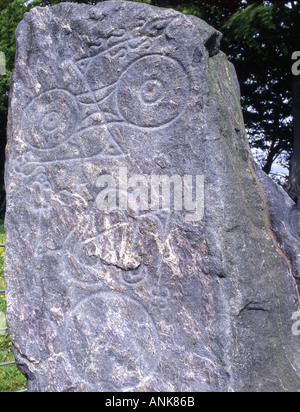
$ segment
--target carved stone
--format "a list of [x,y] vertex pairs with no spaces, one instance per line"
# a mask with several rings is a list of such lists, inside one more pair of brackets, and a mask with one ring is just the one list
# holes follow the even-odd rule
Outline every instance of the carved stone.
[[[298,273],[299,259],[297,252],[299,232],[293,224],[294,233],[285,233],[278,221],[273,232],[265,193],[268,180],[253,164],[245,133],[239,101],[239,89],[234,69],[219,49],[221,35],[199,19],[138,3],[107,1],[94,7],[67,3],[48,8],[35,8],[25,16],[17,31],[17,57],[11,85],[6,172],[7,205],[6,228],[7,233],[6,278],[9,329],[18,366],[27,377],[29,391],[275,391],[300,390],[299,339],[292,332],[292,315],[299,310],[299,297],[295,277]],[[170,208],[162,208],[166,199],[158,181],[169,178]],[[291,216],[292,205],[280,191],[282,216]],[[299,222],[299,213],[293,212],[294,222]],[[269,198],[276,201],[275,189]]]

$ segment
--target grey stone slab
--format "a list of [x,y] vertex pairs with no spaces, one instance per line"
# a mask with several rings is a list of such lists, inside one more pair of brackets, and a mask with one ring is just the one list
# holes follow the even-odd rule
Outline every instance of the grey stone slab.
[[[35,8],[25,16],[17,31],[17,56],[11,86],[6,171],[7,207],[6,225],[7,243],[5,264],[8,310],[7,321],[18,366],[28,378],[28,388],[30,392],[106,391],[300,391],[299,339],[293,332],[295,314],[299,309],[299,294],[296,283],[299,261],[299,232],[289,229],[299,223],[299,215],[281,192],[253,165],[240,107],[240,93],[234,69],[220,49],[221,35],[199,19],[139,3],[108,1],[94,7],[67,3],[48,8]],[[291,217],[289,226],[280,225],[287,215]],[[165,184],[159,192],[159,179]]]

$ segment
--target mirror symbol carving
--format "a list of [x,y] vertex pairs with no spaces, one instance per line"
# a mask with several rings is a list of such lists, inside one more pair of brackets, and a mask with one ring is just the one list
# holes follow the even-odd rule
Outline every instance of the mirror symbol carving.
[[[171,21],[159,19],[149,23],[140,23],[142,37],[126,40],[126,32],[111,37],[106,43],[110,50],[94,53],[96,49],[100,50],[105,42],[92,46],[94,55],[77,62],[76,69],[83,80],[84,87],[76,94],[64,89],[57,88],[46,91],[31,100],[25,109],[22,120],[23,140],[27,144],[14,163],[15,171],[30,183],[35,198],[38,226],[34,257],[41,261],[47,252],[44,242],[44,229],[52,217],[50,198],[57,195],[47,173],[53,165],[65,161],[70,162],[123,157],[125,153],[118,135],[122,135],[120,127],[136,128],[142,131],[155,131],[170,125],[181,117],[185,111],[190,94],[190,82],[188,74],[182,63],[175,58],[159,54],[150,54],[151,42],[162,36]],[[65,328],[66,351],[69,355],[70,362],[81,378],[90,383],[102,382],[118,390],[125,390],[136,387],[140,382],[153,374],[160,360],[160,340],[154,321],[143,305],[130,297],[116,292],[100,292],[87,298],[81,299],[67,317]],[[143,216],[131,227],[127,217],[122,215],[119,221],[108,230],[91,236],[80,234],[78,222],[66,235],[62,242],[60,258],[65,271],[76,283],[110,287],[104,280],[109,277],[131,291],[149,281],[150,275],[147,264],[133,261],[132,267],[124,267],[123,259],[109,256],[105,248],[107,244],[116,251],[127,232],[138,233]],[[161,285],[162,259],[160,255],[156,264],[158,284],[150,289],[148,307],[155,312],[167,309],[170,291]],[[119,59],[121,69],[108,76],[110,64],[116,64],[115,59]],[[134,234],[128,249],[134,249],[136,240]],[[124,337],[122,330],[129,332]],[[87,216],[82,216],[82,224]],[[75,197],[69,193],[70,199]],[[88,227],[92,223],[86,221]]]

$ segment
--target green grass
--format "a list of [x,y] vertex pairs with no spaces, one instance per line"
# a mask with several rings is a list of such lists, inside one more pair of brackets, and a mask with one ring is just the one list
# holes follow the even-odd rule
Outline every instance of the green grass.
[[[16,365],[10,365],[6,366],[0,366],[0,392],[14,392],[26,389],[27,383],[26,379],[19,371]],[[0,363],[9,362],[15,360],[11,349],[11,342],[7,334],[3,335],[2,336],[0,331]],[[4,250],[3,248],[0,248],[0,290],[4,290],[4,272],[3,268]],[[0,219],[0,244],[5,244],[6,237],[5,236],[3,221]],[[0,312],[5,313],[6,311],[6,306],[5,295],[2,293],[0,293]],[[1,324],[0,327],[4,327]]]

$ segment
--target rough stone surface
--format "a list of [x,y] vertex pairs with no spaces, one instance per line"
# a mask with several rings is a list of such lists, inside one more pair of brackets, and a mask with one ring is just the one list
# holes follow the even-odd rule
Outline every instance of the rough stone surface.
[[[246,138],[240,106],[240,93],[234,69],[219,48],[221,35],[201,20],[175,12],[129,2],[104,2],[95,7],[75,4],[60,4],[50,8],[35,8],[25,16],[17,31],[17,57],[11,87],[6,170],[7,216],[6,280],[9,328],[18,365],[27,378],[30,391],[300,391],[300,339],[292,334],[292,315],[299,310],[299,297],[296,278],[299,274],[299,214],[285,194],[254,165]],[[177,211],[122,209],[108,212],[99,208],[102,176],[109,174],[116,177],[120,168],[127,168],[128,176],[205,176],[205,214],[202,220],[187,219],[187,210]]]

